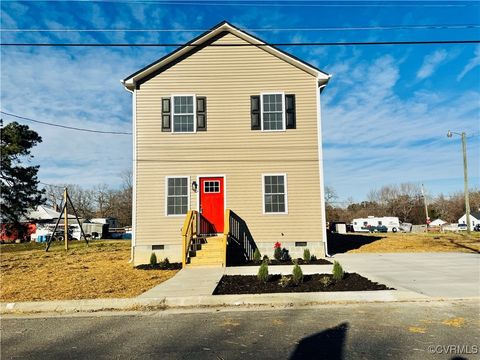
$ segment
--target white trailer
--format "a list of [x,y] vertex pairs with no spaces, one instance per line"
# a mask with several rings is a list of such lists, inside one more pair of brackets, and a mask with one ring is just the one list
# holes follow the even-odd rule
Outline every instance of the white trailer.
[[353,219],[352,223],[353,225],[354,232],[370,232],[372,228],[376,228],[381,226],[385,226],[388,232],[396,232],[401,230],[399,218],[397,217],[379,217],[369,216],[366,218],[361,218]]

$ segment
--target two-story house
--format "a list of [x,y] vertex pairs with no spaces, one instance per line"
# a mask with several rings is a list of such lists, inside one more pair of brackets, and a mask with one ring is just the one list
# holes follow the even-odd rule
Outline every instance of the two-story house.
[[306,247],[317,256],[323,256],[326,238],[323,184],[320,95],[331,75],[227,23],[223,22],[169,54],[124,79],[122,83],[133,95],[133,224],[132,255],[134,264],[147,263],[153,251],[160,260],[166,257],[172,262],[181,261],[192,264],[212,264],[225,265],[225,257],[239,256],[250,259],[256,246],[263,255],[272,256],[276,241],[289,250],[291,255],[301,257]]

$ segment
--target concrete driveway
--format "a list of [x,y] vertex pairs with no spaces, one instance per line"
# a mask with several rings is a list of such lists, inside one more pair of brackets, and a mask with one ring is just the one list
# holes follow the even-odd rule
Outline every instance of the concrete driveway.
[[480,255],[467,253],[380,253],[378,254],[337,254],[331,259],[339,261],[347,272],[356,272],[372,280],[394,287],[399,290],[405,289],[429,296],[450,298],[471,297],[480,297]]

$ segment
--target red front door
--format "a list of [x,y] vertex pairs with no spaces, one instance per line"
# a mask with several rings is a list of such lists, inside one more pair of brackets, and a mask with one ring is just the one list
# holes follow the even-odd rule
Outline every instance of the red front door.
[[222,233],[224,229],[224,177],[202,177],[200,180],[200,211],[202,220],[200,232],[203,234]]

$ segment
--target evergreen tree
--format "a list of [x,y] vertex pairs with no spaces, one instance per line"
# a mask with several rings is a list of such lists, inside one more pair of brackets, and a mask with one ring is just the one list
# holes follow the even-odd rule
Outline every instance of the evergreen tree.
[[0,178],[1,206],[1,217],[2,223],[8,223],[21,230],[20,222],[22,218],[27,212],[29,208],[34,208],[42,203],[43,190],[38,189],[39,182],[37,176],[39,166],[28,166],[24,164],[29,162],[33,157],[30,152],[31,148],[43,141],[42,139],[35,131],[30,130],[28,126],[19,124],[15,121],[1,128],[0,134],[1,144],[0,150],[1,158]]

